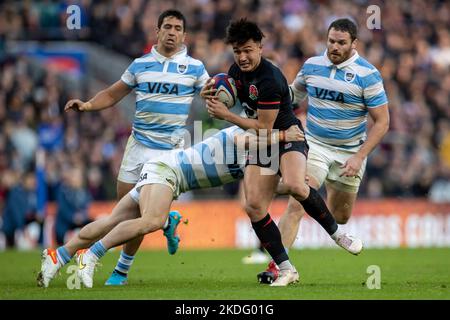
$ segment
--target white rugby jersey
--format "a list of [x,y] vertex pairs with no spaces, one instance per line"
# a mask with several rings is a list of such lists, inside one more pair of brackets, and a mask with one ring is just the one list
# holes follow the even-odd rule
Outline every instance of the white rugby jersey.
[[308,96],[308,106],[306,130],[306,134],[324,143],[345,148],[351,148],[361,145],[367,137],[366,128],[368,108],[375,108],[383,105],[388,102],[380,72],[365,59],[359,56],[357,52],[347,60],[338,65],[334,65],[328,58],[326,52],[322,55],[309,58],[305,63],[297,75],[294,84],[297,89],[306,89]]
[[237,126],[233,126],[222,130],[201,142],[185,150],[176,152],[176,162],[177,170],[182,173],[183,179],[181,188],[183,192],[194,189],[207,188],[219,186],[240,179],[244,176],[244,172],[246,153],[244,148],[238,148],[234,142],[234,137],[239,134],[245,131]]
[[154,45],[150,53],[134,60],[120,79],[129,86],[135,89],[136,95],[136,110],[133,125],[133,135],[137,141],[150,148],[157,149],[170,149],[182,147],[184,143],[183,139],[185,125],[195,93],[201,90],[209,76],[202,62],[187,55],[187,50],[184,45],[182,50],[168,58],[158,53]]

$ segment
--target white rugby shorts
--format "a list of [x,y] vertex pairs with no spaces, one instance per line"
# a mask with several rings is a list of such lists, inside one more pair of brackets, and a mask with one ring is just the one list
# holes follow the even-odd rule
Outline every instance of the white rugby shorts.
[[348,159],[358,151],[360,147],[356,147],[351,149],[345,149],[327,145],[308,135],[306,138],[309,146],[309,149],[307,163],[307,175],[316,179],[320,187],[326,180],[326,183],[331,185],[335,189],[351,193],[357,193],[363,177],[366,168],[367,158],[364,161],[358,174],[352,177],[339,176],[344,171],[340,167]]
[[117,179],[122,182],[130,184],[136,184],[139,180],[140,174],[143,167],[146,162],[159,156],[169,153],[174,150],[156,149],[152,149],[145,146],[136,141],[132,134],[130,135],[125,150]]

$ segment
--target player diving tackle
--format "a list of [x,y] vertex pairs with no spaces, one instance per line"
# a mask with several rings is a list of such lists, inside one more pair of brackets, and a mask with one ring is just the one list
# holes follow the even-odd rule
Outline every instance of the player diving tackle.
[[[234,126],[222,130],[205,140],[185,150],[174,150],[166,154],[147,161],[143,168],[138,182],[134,188],[118,202],[110,216],[97,220],[87,225],[72,239],[63,246],[56,249],[45,249],[43,253],[41,270],[37,280],[39,286],[48,287],[49,283],[55,276],[60,268],[69,262],[79,249],[87,248],[95,243],[86,253],[79,255],[79,275],[86,287],[92,287],[92,281],[95,263],[108,249],[122,244],[138,236],[142,236],[160,229],[164,229],[171,204],[181,193],[194,189],[216,187],[242,178],[245,161],[246,147],[257,144],[257,137],[247,133],[238,127]],[[287,141],[299,141],[304,139],[303,133],[294,126],[282,133]],[[260,139],[259,143],[267,143]]]

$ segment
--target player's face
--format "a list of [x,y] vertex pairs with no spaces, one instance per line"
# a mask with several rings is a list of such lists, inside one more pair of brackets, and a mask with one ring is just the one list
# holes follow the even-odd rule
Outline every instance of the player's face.
[[162,52],[160,53],[173,53],[179,50],[185,39],[186,34],[184,28],[183,21],[176,18],[177,17],[169,16],[164,18],[160,28],[158,30],[157,28],[158,47]]
[[256,42],[251,39],[246,42],[240,45],[236,43],[232,45],[233,49],[235,63],[238,65],[242,72],[249,72],[255,70],[261,61],[262,50],[262,46],[260,42]]
[[336,30],[333,28],[331,28],[328,34],[327,45],[327,55],[329,59],[332,63],[336,65],[341,63],[351,57],[352,50],[356,48],[356,40],[352,41],[349,33]]

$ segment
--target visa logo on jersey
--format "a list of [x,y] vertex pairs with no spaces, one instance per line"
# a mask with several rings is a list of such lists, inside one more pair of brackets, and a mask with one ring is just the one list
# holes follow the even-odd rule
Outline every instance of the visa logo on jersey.
[[344,103],[344,95],[343,93],[330,90],[326,89],[323,89],[315,87],[315,93],[317,98],[321,99],[334,101]]
[[171,94],[178,95],[179,91],[178,84],[168,83],[162,83],[158,82],[154,83],[150,82],[147,82],[148,92],[150,93]]

